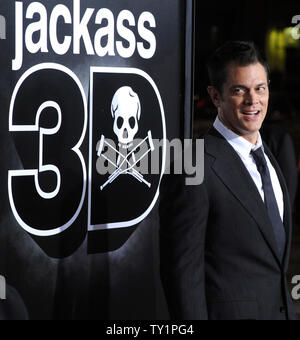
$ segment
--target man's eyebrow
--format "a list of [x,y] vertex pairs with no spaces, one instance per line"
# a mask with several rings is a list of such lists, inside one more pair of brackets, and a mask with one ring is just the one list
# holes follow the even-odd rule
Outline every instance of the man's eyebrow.
[[268,83],[264,82],[261,83],[256,86],[268,86]]
[[235,84],[237,85],[233,85],[229,88],[232,89],[239,88],[246,89],[246,90],[249,88],[244,85]]
[[[247,86],[239,84],[235,84],[237,85],[233,85],[229,88],[231,89],[240,88],[248,90],[249,88]],[[268,86],[268,83],[264,82],[258,84],[254,87],[267,86]]]

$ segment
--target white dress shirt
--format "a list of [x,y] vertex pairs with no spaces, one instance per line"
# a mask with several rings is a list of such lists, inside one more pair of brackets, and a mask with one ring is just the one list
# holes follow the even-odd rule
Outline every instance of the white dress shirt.
[[[252,144],[244,138],[236,134],[225,126],[220,120],[219,117],[217,117],[214,124],[214,128],[223,136],[234,149],[237,153],[241,159],[247,169],[257,188],[264,202],[264,196],[263,185],[262,181],[261,176],[257,168],[256,163],[251,153],[252,150],[256,150],[261,147],[264,151],[262,140],[260,133],[259,134],[258,141],[256,145]],[[264,153],[270,173],[273,188],[282,221],[284,216],[284,205],[283,194],[279,180],[276,172],[269,159],[265,153]]]

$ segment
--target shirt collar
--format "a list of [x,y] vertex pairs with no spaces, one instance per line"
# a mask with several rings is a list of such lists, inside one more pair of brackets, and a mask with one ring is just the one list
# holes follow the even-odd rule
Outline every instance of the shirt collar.
[[248,141],[244,138],[238,135],[231,130],[226,127],[221,121],[218,116],[217,117],[214,123],[214,128],[226,139],[239,155],[245,158],[249,156],[252,150],[254,151],[260,148],[264,149],[263,148],[263,146],[262,139],[260,133],[258,133],[258,141],[256,145],[253,144]]

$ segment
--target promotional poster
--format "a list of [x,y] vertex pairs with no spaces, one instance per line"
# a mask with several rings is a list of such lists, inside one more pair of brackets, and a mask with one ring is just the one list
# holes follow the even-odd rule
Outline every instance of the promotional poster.
[[[300,215],[299,211],[300,113],[300,6],[295,0],[273,5],[270,1],[216,4],[197,0],[57,0],[21,1],[1,0],[0,5],[0,149],[1,153],[0,180],[0,320],[122,320],[139,321],[156,320],[156,324],[128,328],[113,322],[102,331],[107,335],[197,335],[197,327],[182,320],[219,319],[300,319]],[[230,143],[238,136],[252,142],[252,152],[260,139],[249,139],[259,132],[268,170],[263,173],[255,156],[251,156],[252,167],[232,150]],[[219,57],[210,57],[222,45],[228,47],[218,50]]]

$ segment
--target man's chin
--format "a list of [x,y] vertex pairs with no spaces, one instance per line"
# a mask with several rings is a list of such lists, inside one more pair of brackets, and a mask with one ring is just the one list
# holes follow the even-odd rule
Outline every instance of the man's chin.
[[241,124],[238,130],[234,131],[236,133],[240,136],[252,142],[257,139],[258,135],[259,132],[262,126],[262,124],[260,123],[258,124]]
[[242,130],[246,133],[253,134],[259,132],[262,127],[263,121],[263,120],[259,119],[261,120],[247,121],[243,121],[242,125],[241,123]]

